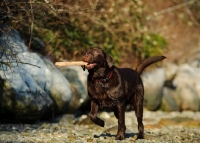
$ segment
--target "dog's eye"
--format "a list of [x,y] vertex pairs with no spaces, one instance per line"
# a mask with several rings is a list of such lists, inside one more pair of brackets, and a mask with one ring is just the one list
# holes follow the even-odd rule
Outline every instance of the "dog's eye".
[[95,56],[99,55],[99,52],[95,51],[93,53],[94,57]]

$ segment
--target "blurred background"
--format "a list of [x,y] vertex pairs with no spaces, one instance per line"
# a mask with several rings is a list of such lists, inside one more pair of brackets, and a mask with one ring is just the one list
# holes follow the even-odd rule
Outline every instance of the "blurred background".
[[[197,50],[199,47],[200,35],[200,0],[171,0],[167,1],[159,0],[126,0],[108,1],[90,0],[86,1],[60,0],[16,0],[12,1],[6,0],[1,1],[1,23],[9,23],[9,28],[18,30],[28,46],[30,50],[38,50],[42,55],[47,56],[54,62],[66,59],[71,60],[80,60],[86,49],[92,46],[97,46],[102,48],[111,55],[119,66],[135,67],[138,61],[140,61],[145,58],[156,55],[164,55],[167,57],[167,61],[181,63],[197,54]],[[45,45],[41,46],[41,41]]]

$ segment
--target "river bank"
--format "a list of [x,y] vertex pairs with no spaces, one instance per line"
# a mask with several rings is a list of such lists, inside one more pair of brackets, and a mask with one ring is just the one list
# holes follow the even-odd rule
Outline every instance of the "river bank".
[[20,143],[24,142],[31,143],[35,142],[42,143],[55,143],[53,142],[60,143],[67,142],[84,143],[88,142],[97,143],[128,143],[132,142],[141,143],[164,142],[168,143],[173,142],[189,143],[187,142],[196,143],[200,143],[200,112],[183,111],[182,113],[178,112],[160,112],[162,111],[153,112],[145,110],[144,114],[145,138],[144,140],[136,140],[137,134],[137,123],[134,112],[126,112],[126,139],[122,141],[116,141],[115,137],[117,130],[117,121],[112,113],[102,112],[98,115],[105,120],[105,127],[103,128],[99,127],[94,124],[88,119],[86,115],[76,118],[71,114],[67,114],[56,118],[54,122],[38,122],[34,124],[0,124],[0,142],[5,143],[9,142]]

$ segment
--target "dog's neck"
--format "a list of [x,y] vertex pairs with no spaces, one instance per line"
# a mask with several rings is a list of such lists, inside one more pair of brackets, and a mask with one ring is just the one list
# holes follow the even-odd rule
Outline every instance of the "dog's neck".
[[99,68],[88,70],[89,74],[89,76],[93,79],[97,80],[104,79],[108,77],[109,77],[110,73],[110,72],[113,70],[107,67],[106,68],[104,67],[99,67]]

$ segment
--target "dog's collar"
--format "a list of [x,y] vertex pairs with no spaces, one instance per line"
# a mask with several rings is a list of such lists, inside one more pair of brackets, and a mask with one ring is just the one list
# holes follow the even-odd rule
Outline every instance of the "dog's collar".
[[102,83],[103,81],[103,83],[108,82],[110,78],[111,78],[113,74],[113,70],[111,70],[109,74],[106,78],[96,79],[97,78],[92,78],[93,81]]

